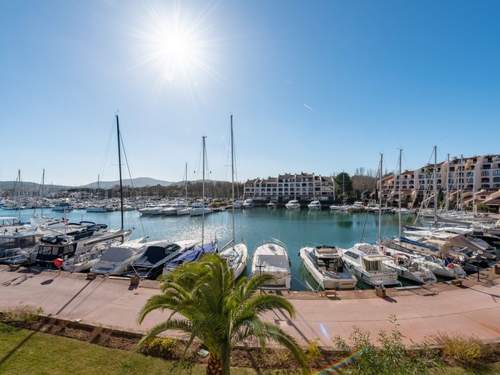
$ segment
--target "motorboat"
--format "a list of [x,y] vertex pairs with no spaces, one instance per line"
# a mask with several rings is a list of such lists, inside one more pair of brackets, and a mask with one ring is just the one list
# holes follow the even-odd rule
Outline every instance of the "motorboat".
[[103,205],[101,206],[90,206],[86,208],[86,212],[91,213],[103,213],[111,211],[105,206]]
[[417,262],[408,254],[402,253],[392,249],[389,247],[381,246],[380,248],[384,255],[388,256],[391,258],[384,261],[384,265],[398,273],[398,277],[420,284],[431,284],[437,281],[436,275],[422,262]]
[[375,287],[384,287],[401,286],[401,284],[398,280],[398,276],[396,272],[385,265],[384,261],[390,259],[386,256],[380,254],[376,246],[365,243],[359,243],[350,248],[342,251],[342,258],[347,269],[360,280],[369,285]]
[[308,209],[311,210],[321,210],[321,202],[318,200],[312,200],[308,205]]
[[59,212],[69,212],[73,210],[73,208],[70,203],[66,202],[61,202],[53,207],[52,210],[52,211]]
[[264,274],[273,276],[274,278],[265,283],[264,288],[273,289],[284,289],[289,290],[291,286],[291,279],[290,262],[285,244],[280,241],[273,239],[272,241],[264,243],[261,246],[257,247],[253,255],[252,266],[251,271],[252,275],[260,275]]
[[210,242],[202,245],[198,245],[190,249],[183,252],[179,255],[164,264],[162,273],[165,275],[171,272],[183,264],[196,261],[206,254],[218,252],[217,242]]
[[334,246],[318,246],[316,247],[304,247],[299,250],[299,255],[306,269],[312,276],[322,289],[355,289],[357,282],[357,278],[345,269],[341,252]]
[[163,206],[150,206],[146,207],[139,209],[140,214],[143,216],[157,216],[162,214]]
[[266,208],[273,209],[277,208],[277,204],[275,202],[271,201],[272,202],[268,202],[266,206],[268,207]]
[[160,214],[163,216],[177,216],[177,214],[178,208],[174,206],[170,206],[168,207],[162,208]]
[[409,243],[410,239],[399,239],[383,242],[384,249],[390,249],[397,254],[403,254],[411,257],[413,263],[419,264],[425,267],[434,273],[437,277],[448,278],[464,278],[466,274],[461,265],[457,262],[449,258],[443,259],[438,257],[431,252],[420,253],[404,246],[404,245]]
[[55,231],[42,237],[35,251],[34,264],[41,267],[48,268],[54,268],[56,259],[61,259],[63,268],[69,271],[76,271],[75,266],[78,264],[81,268],[77,271],[86,270],[82,263],[87,263],[86,257],[93,258],[98,257],[105,249],[118,241],[123,241],[130,235],[130,231],[118,230],[108,230],[106,225],[89,222],[82,222],[78,223],[70,223],[65,226],[65,232]]
[[206,215],[212,212],[212,209],[208,207],[202,202],[196,202],[191,205],[190,215],[193,216],[199,216]]
[[141,256],[145,249],[142,238],[140,239],[132,240],[107,248],[102,254],[98,261],[91,267],[90,271],[91,273],[107,275],[120,275],[127,271],[130,264],[135,260]]
[[129,269],[126,275],[131,276],[137,275],[141,278],[156,279],[161,275],[165,264],[185,251],[191,249],[196,246],[199,242],[192,240],[171,242],[167,241],[152,241],[144,244],[145,249],[141,256],[136,259],[130,264]]
[[241,200],[235,200],[233,203],[233,207],[236,209],[242,209],[243,207],[243,203],[245,203]]
[[234,245],[227,247],[220,252],[220,256],[225,259],[228,265],[232,270],[234,279],[236,279],[243,273],[246,268],[248,257],[248,250],[247,246],[243,243],[239,243]]
[[286,209],[300,209],[300,205],[299,201],[294,199],[295,200],[291,200],[285,204]]
[[177,216],[181,216],[190,215],[191,213],[191,207],[185,207],[183,208],[177,208],[177,213],[176,211]]
[[254,204],[253,199],[245,199],[242,205],[244,209],[246,209],[254,207]]
[[[124,231],[123,236],[115,237],[110,241],[96,238],[96,241],[94,247],[91,243],[87,244],[90,246],[87,251],[82,251],[75,255],[64,260],[62,267],[65,271],[72,272],[88,272],[94,265],[98,263],[103,253],[111,247],[120,245],[128,238],[132,231]],[[143,242],[143,239],[139,239],[138,242]]]

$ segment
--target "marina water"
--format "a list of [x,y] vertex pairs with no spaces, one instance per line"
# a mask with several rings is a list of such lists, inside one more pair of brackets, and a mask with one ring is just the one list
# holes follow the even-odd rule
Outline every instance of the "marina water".
[[[378,213],[332,213],[328,211],[291,210],[281,209],[253,208],[246,210],[236,210],[235,218],[236,226],[236,241],[245,240],[249,250],[249,262],[247,272],[250,268],[251,257],[256,247],[274,237],[286,244],[292,268],[292,290],[316,290],[317,286],[302,266],[298,253],[299,249],[304,246],[333,245],[344,248],[349,247],[358,242],[375,242],[377,237]],[[166,217],[158,216],[141,216],[138,211],[126,211],[124,215],[125,229],[133,228],[132,239],[147,236],[149,240],[164,239],[168,240],[201,239],[201,217],[179,216]],[[205,242],[217,238],[220,247],[232,239],[231,228],[231,210],[209,214],[205,218]],[[78,221],[87,220],[105,224],[112,228],[120,228],[120,212],[96,213],[88,213],[84,210],[73,210],[66,215],[70,221]],[[398,236],[398,215],[384,214],[382,218],[382,238]],[[18,211],[0,209],[0,216],[19,216],[23,221],[27,221],[34,215],[40,215],[40,210],[27,209]],[[62,217],[63,213],[53,211],[45,208],[42,215],[57,218]],[[414,216],[403,216],[405,223],[411,224],[414,220]]]

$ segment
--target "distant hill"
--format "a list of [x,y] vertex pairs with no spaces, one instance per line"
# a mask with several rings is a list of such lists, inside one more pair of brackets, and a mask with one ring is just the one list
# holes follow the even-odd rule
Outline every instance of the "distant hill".
[[[123,186],[144,187],[161,185],[162,186],[170,186],[176,184],[175,182],[171,182],[152,178],[148,177],[139,177],[137,178],[133,178],[132,180],[128,179],[123,179]],[[83,188],[87,188],[96,189],[98,186],[103,189],[108,189],[113,187],[119,185],[119,179],[114,181],[103,181],[97,182],[93,182],[89,184],[80,186],[79,187]]]
[[[184,181],[173,182],[147,177],[140,177],[136,178],[123,180],[123,186],[128,187],[143,188],[154,187],[159,185],[163,187],[183,187],[185,183]],[[97,189],[98,185],[97,181],[88,184],[79,186],[50,185],[45,184],[45,192],[52,192],[61,190],[78,189]],[[16,188],[26,193],[39,192],[42,184],[31,182],[23,182]],[[119,180],[114,181],[100,181],[99,185],[101,189],[110,189],[119,185]],[[7,190],[12,191],[16,181],[0,181],[0,191],[4,191]],[[206,180],[206,184],[211,184],[218,183],[223,181]],[[202,182],[200,180],[192,180],[188,182],[190,185]]]
[[[17,189],[24,192],[36,192],[40,191],[41,184],[32,182],[23,182],[17,185]],[[71,187],[67,186],[46,184],[44,188],[46,192],[56,191],[61,190],[65,190]],[[0,190],[13,190],[16,183],[15,181],[0,181]]]

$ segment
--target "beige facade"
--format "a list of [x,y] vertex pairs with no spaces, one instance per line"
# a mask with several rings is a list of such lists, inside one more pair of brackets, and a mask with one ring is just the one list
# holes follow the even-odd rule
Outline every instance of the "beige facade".
[[[462,158],[454,158],[449,161],[440,162],[436,166],[437,174],[436,178],[437,190],[444,192],[449,192],[450,200],[453,201],[458,194],[468,194],[472,196],[473,191],[477,196],[481,192],[483,195],[500,190],[500,155],[484,155]],[[434,188],[434,164],[429,164],[413,171],[405,171],[401,177],[401,188],[403,199],[410,196],[414,200],[418,197],[432,192]],[[382,192],[385,199],[390,200],[397,200],[397,195],[399,188],[399,175],[389,174],[382,179]],[[376,185],[379,187],[380,183]]]
[[334,197],[334,185],[333,178],[303,172],[299,174],[285,174],[274,177],[252,179],[245,182],[244,187],[244,194],[245,198],[264,198],[272,200],[277,200],[298,199],[302,200],[321,199],[329,199]]

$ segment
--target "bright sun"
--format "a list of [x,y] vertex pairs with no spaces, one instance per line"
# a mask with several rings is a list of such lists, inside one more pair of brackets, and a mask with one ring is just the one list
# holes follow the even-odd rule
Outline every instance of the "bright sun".
[[143,57],[148,65],[152,65],[161,76],[161,79],[169,82],[178,81],[188,81],[192,83],[196,80],[198,71],[210,72],[207,61],[207,41],[201,38],[200,26],[196,22],[190,21],[182,17],[180,11],[176,10],[168,16],[162,15],[156,12],[151,12],[150,16],[147,22],[147,28],[140,31],[139,36],[142,42],[144,48]]

